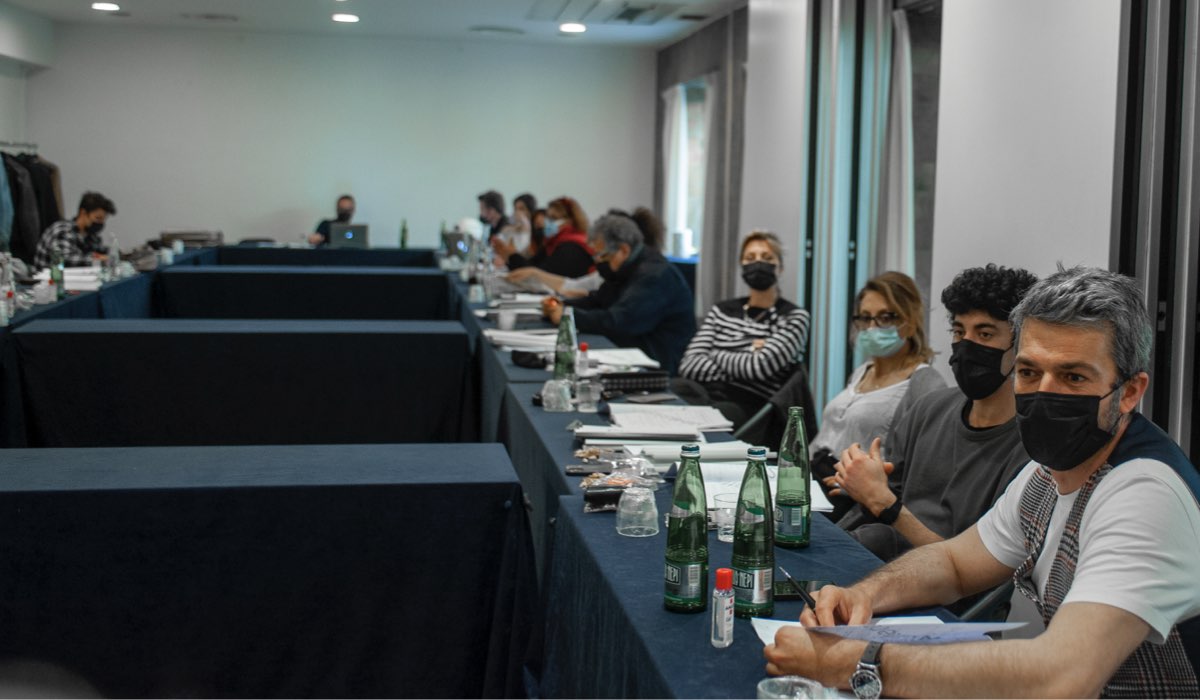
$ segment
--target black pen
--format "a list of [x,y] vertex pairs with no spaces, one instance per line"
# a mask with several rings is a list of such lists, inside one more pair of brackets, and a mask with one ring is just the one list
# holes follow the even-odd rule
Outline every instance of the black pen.
[[784,575],[794,589],[800,596],[804,603],[815,612],[816,602],[806,590],[795,580],[791,576],[782,566],[778,566],[779,571]]

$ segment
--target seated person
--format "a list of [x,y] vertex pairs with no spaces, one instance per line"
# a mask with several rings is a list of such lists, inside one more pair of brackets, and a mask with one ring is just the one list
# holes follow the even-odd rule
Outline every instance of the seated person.
[[330,238],[330,226],[335,223],[349,224],[354,216],[356,206],[354,198],[347,193],[338,198],[336,205],[336,217],[332,219],[327,219],[320,221],[314,232],[308,236],[308,244],[319,247],[328,245]]
[[[888,435],[900,407],[909,405],[918,398],[945,385],[939,373],[927,364],[933,353],[926,340],[924,304],[913,280],[902,272],[889,271],[872,278],[857,295],[853,320],[855,345],[866,361],[852,373],[846,387],[825,406],[819,433],[810,441],[810,455],[814,478],[834,476],[833,467],[842,451],[853,444],[868,445],[876,438]],[[846,496],[830,496],[834,509],[831,518],[838,521],[853,504]]]
[[546,209],[547,214],[543,229],[543,239],[539,248],[529,257],[525,256],[511,243],[500,237],[494,237],[491,242],[494,251],[504,259],[509,271],[532,266],[563,277],[583,277],[593,268],[592,250],[588,246],[587,234],[588,222],[586,214],[573,198],[561,197],[550,202]]
[[896,423],[887,442],[894,468],[889,478],[880,455],[880,441],[877,437],[866,453],[857,443],[842,453],[835,475],[826,478],[826,485],[839,484],[831,493],[848,495],[858,504],[837,523],[886,562],[913,547],[944,540],[968,529],[999,497],[1020,468],[1029,462],[1016,427],[1016,407],[1011,378],[1015,353],[1009,315],[1037,278],[1025,270],[990,266],[962,271],[942,293],[941,300],[950,316],[953,342],[950,360],[957,386],[934,391],[920,398]]
[[505,214],[505,201],[503,195],[493,189],[478,195],[480,216],[479,220],[489,239],[499,233],[510,223]]
[[[620,347],[638,347],[673,375],[687,343],[695,331],[692,294],[681,273],[657,251],[643,244],[643,235],[631,216],[609,214],[597,219],[591,231],[591,247],[602,252],[596,255],[596,267],[604,282],[598,290],[582,298],[566,300],[574,309],[575,324],[579,332],[603,334]],[[551,322],[557,324],[562,318],[563,303],[553,297],[543,300],[543,312]]]
[[778,275],[783,269],[781,242],[772,232],[753,231],[742,240],[740,256],[742,278],[750,288],[749,296],[727,300],[714,305],[687,347],[680,365],[680,376],[671,386],[688,403],[716,406],[738,428],[756,413],[789,379],[806,346],[809,324],[809,313],[779,296]]
[[510,244],[518,251],[526,251],[532,243],[532,232],[534,212],[538,211],[535,198],[530,193],[524,193],[513,199],[513,215],[509,223],[499,232],[499,236],[506,242]]
[[[552,291],[564,297],[583,297],[599,288],[603,281],[599,274],[594,270],[581,277],[566,277],[554,274],[532,266],[527,266],[511,271],[505,278],[516,285],[532,280],[536,280]],[[632,217],[643,235],[643,242],[649,249],[660,250],[665,228],[656,215],[647,207],[636,207],[631,214],[618,209],[610,209],[607,213]]]
[[1200,616],[1200,474],[1165,432],[1135,411],[1147,388],[1154,328],[1137,281],[1102,269],[1075,268],[1054,273],[1031,289],[1011,316],[1017,346],[1015,377],[1017,421],[1022,443],[1032,459],[978,523],[952,539],[918,547],[849,588],[826,586],[816,593],[815,613],[806,607],[799,620],[806,626],[863,623],[876,614],[941,604],[994,587],[1008,579],[1036,605],[1047,626],[1036,638],[936,645],[870,644],[792,627],[781,629],[764,651],[768,674],[801,674],[830,686],[848,688],[852,673],[860,687],[882,683],[858,697],[1002,697],[1198,697],[1195,642]]
[[86,192],[81,198],[76,217],[72,220],[62,220],[50,225],[41,235],[35,252],[33,268],[38,269],[47,268],[54,264],[56,257],[61,258],[64,267],[90,267],[93,260],[106,258],[107,248],[103,243],[101,234],[108,217],[116,214],[116,208],[112,201],[98,192]]

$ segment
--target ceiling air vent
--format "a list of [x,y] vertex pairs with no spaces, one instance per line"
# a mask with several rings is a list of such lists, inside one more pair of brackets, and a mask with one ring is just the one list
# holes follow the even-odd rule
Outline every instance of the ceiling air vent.
[[615,24],[644,26],[656,24],[679,10],[684,5],[668,2],[603,2],[597,5],[596,11],[605,11],[600,17],[600,24]]
[[219,23],[217,22],[224,22],[228,23],[240,21],[238,17],[232,14],[212,13],[182,13],[181,17],[185,19],[192,20]]

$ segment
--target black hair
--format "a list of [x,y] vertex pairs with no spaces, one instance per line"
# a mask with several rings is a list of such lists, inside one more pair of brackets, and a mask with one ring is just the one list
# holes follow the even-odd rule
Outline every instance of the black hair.
[[502,195],[493,189],[478,195],[478,200],[485,205],[503,214],[505,207],[505,201]]
[[531,216],[538,210],[536,198],[531,193],[523,193],[514,198],[514,210],[516,202],[520,202],[524,203]]
[[613,208],[608,210],[608,214],[631,219],[642,233],[644,245],[648,248],[657,250],[661,249],[662,242],[665,234],[665,227],[653,211],[645,207],[636,207],[632,214],[622,210]]
[[1038,280],[1036,276],[1026,270],[1018,268],[1007,268],[990,263],[984,267],[970,268],[960,272],[941,294],[941,301],[950,316],[964,314],[974,310],[981,310],[997,320],[1008,321],[1013,310]]
[[343,200],[349,200],[353,203],[355,202],[355,198],[349,194],[342,194],[336,201],[340,203]]
[[98,192],[90,191],[84,193],[80,200],[79,209],[86,213],[102,209],[110,215],[116,215],[116,207],[112,201]]

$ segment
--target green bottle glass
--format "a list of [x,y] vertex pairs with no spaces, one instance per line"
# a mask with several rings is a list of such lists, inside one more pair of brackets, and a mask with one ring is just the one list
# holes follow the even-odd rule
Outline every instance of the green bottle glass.
[[399,237],[399,244],[401,249],[406,249],[408,246],[408,239],[409,235],[406,217],[404,218],[401,225]]
[[771,515],[772,501],[765,467],[766,451],[765,447],[752,447],[747,452],[748,461],[740,489],[734,527],[733,553],[731,562],[734,573],[735,615],[740,617],[769,616],[773,614],[774,529]]
[[555,356],[554,379],[567,379],[573,381],[575,377],[576,355],[578,346],[572,306],[565,306],[559,324],[555,347]]
[[60,300],[66,297],[66,292],[64,282],[64,258],[62,254],[58,249],[54,249],[51,254],[50,278],[55,288],[56,298]]
[[810,538],[811,495],[811,472],[802,407],[790,407],[788,414],[788,420],[783,439],[779,449],[777,488],[775,496],[775,544],[787,548],[808,547]]
[[674,612],[699,612],[707,609],[708,591],[708,555],[707,502],[700,462],[700,448],[695,443],[682,446],[678,473],[675,481],[671,509],[669,513],[665,562],[665,587],[664,608]]

